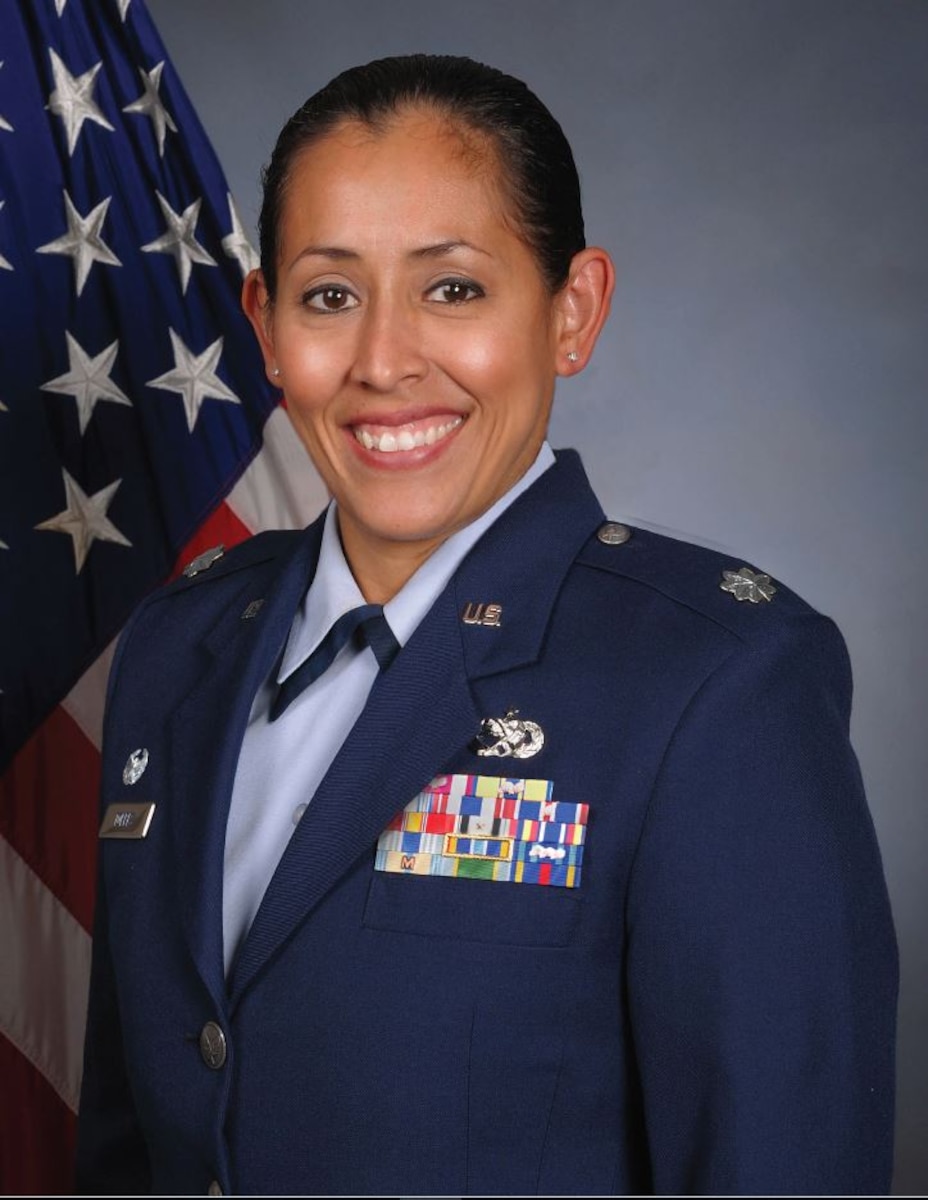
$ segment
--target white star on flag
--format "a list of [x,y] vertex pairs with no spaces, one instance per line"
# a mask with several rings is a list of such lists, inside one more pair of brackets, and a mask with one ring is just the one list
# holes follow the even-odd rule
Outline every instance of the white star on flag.
[[49,49],[55,85],[47,106],[48,111],[62,118],[66,129],[69,157],[72,157],[84,121],[90,120],[113,132],[115,128],[108,122],[92,98],[92,93],[96,77],[102,66],[102,61],[79,77],[72,76],[54,50]]
[[[13,127],[10,123],[6,121],[2,115],[0,115],[0,130],[13,131]],[[1,70],[4,64],[0,61],[0,68]]]
[[[0,253],[0,269],[13,270],[12,264],[10,263]],[[5,201],[0,201],[0,211],[4,207]]]
[[232,232],[222,239],[222,245],[226,255],[236,260],[242,272],[243,277],[260,265],[259,257],[250,242],[246,234],[236,205],[231,194],[227,193],[227,198],[232,226]]
[[167,129],[177,133],[177,126],[160,99],[159,90],[164,64],[162,60],[149,73],[139,67],[139,73],[142,77],[144,91],[139,99],[123,108],[123,113],[136,113],[145,115],[151,118],[155,131],[158,144],[159,156],[163,157],[165,137]]
[[55,0],[57,14],[60,18],[67,4],[67,0]]
[[176,392],[182,396],[189,430],[193,432],[204,398],[213,398],[239,404],[241,400],[214,374],[222,353],[223,337],[219,338],[198,356],[194,354],[172,328],[170,332],[176,367],[154,379],[146,382],[148,386]]
[[104,242],[100,233],[112,197],[108,197],[95,207],[86,217],[82,217],[73,204],[67,191],[63,191],[66,210],[67,232],[51,242],[37,248],[38,253],[70,254],[74,262],[77,296],[81,295],[92,265],[96,262],[117,266],[122,265],[119,259]]
[[68,372],[41,385],[41,390],[73,396],[77,403],[80,432],[83,436],[97,402],[104,401],[131,406],[131,401],[111,379],[110,375],[118,350],[118,339],[96,356],[89,356],[70,333],[66,332],[69,361]]
[[76,574],[80,574],[94,540],[106,541],[129,547],[133,545],[106,516],[106,512],[122,480],[117,479],[92,496],[88,496],[66,470],[62,469],[66,495],[66,508],[59,514],[35,526],[37,530],[55,531],[67,534],[72,537]]
[[118,0],[118,7],[122,21],[125,22],[127,13],[131,0]]
[[182,294],[186,294],[193,263],[216,266],[215,259],[196,241],[195,230],[202,199],[197,199],[186,208],[182,214],[176,213],[160,192],[155,191],[168,229],[162,236],[140,248],[145,252],[159,252],[173,254],[181,278]]

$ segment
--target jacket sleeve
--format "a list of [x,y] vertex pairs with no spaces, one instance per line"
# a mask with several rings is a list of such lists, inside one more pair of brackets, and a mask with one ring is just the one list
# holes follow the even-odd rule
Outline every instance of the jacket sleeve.
[[810,614],[786,621],[757,644],[742,645],[718,667],[689,703],[665,756],[640,837],[629,887],[627,985],[655,1192],[666,1194],[874,1194],[888,1191],[891,1183],[897,959],[891,916],[875,834],[849,739],[850,673],[843,641],[831,621]]

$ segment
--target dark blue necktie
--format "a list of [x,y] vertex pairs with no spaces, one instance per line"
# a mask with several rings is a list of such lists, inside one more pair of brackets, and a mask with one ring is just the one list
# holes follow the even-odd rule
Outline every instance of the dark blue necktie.
[[351,640],[371,646],[382,671],[390,665],[400,648],[380,605],[362,605],[342,615],[332,626],[321,643],[299,667],[281,683],[271,706],[269,720],[276,720],[299,694],[326,671],[342,648]]

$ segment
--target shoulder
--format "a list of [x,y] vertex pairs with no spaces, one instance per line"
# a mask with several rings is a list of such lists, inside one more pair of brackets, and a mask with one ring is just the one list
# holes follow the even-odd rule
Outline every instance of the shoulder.
[[179,607],[184,613],[190,608],[210,607],[215,603],[221,603],[229,588],[239,588],[258,578],[272,578],[298,547],[309,531],[274,530],[256,534],[231,547],[218,544],[194,556],[186,563],[177,577],[159,587],[146,597],[136,609],[127,629],[135,625],[148,614],[163,611],[166,615]]
[[671,608],[684,612],[743,642],[767,641],[790,629],[820,623],[831,624],[797,594],[763,568],[763,564],[643,529],[607,520],[588,540],[577,558],[577,564],[615,581],[615,586],[629,586],[640,590],[642,600],[666,602]]
[[165,586],[163,594],[171,594],[207,584],[214,584],[233,575],[273,563],[289,554],[305,535],[304,531],[282,530],[273,530],[256,534],[229,548],[221,544],[212,547],[190,559],[184,566],[178,578]]

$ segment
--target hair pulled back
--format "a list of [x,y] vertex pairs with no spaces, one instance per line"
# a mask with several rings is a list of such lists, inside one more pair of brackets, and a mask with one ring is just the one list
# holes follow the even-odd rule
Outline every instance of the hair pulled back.
[[518,79],[466,57],[416,54],[383,58],[344,71],[306,101],[282,129],[263,177],[264,193],[259,225],[261,263],[269,298],[275,298],[281,211],[293,163],[301,151],[346,120],[354,120],[378,130],[401,110],[417,106],[433,109],[466,128],[489,138],[499,157],[503,187],[513,208],[520,233],[532,251],[550,291],[555,293],[567,280],[571,258],[586,245],[579,182],[571,148],[557,120],[527,86]]

